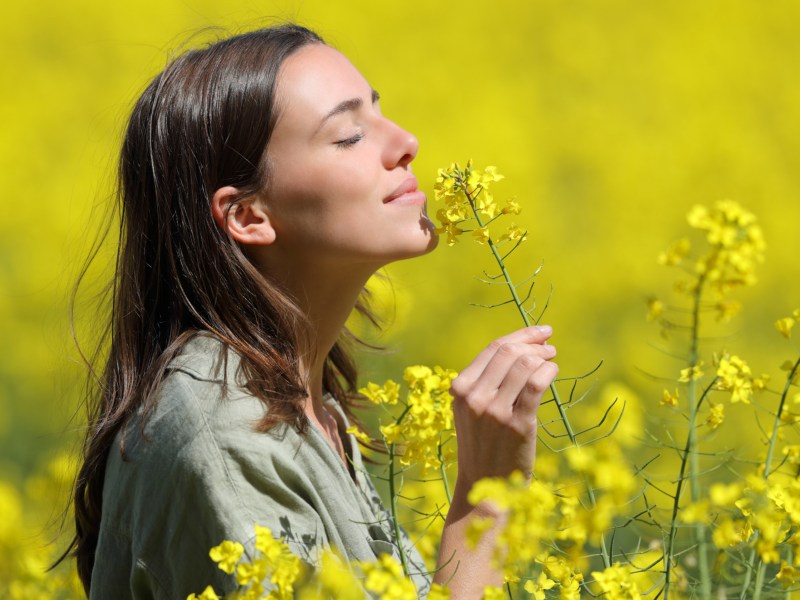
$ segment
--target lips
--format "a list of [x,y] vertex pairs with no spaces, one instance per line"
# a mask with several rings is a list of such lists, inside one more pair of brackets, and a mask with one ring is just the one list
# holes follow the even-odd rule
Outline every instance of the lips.
[[424,193],[418,189],[418,181],[413,175],[407,179],[388,196],[384,200],[384,204],[392,203],[397,204],[423,204],[426,199]]

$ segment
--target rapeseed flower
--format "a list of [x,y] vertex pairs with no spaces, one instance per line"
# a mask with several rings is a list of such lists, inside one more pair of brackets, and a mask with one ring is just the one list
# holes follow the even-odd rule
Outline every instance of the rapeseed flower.
[[[400,444],[404,448],[399,460],[402,465],[420,464],[424,472],[433,469],[438,469],[442,464],[438,451],[443,432],[452,432],[453,426],[452,397],[449,392],[451,382],[458,374],[454,371],[437,367],[433,369],[425,366],[412,366],[405,369],[404,378],[409,388],[406,403],[406,409],[398,419],[379,428],[387,444]],[[446,461],[453,459],[453,450],[449,449],[443,454]]]
[[[554,532],[556,497],[546,486],[535,480],[529,484],[521,472],[516,471],[508,478],[488,478],[478,481],[469,492],[468,501],[474,506],[486,501],[492,502],[502,511],[506,513],[496,539],[496,552],[494,558],[496,565],[503,568],[507,578],[514,579],[516,565],[530,563],[542,552],[544,541],[552,537]],[[482,519],[469,524],[468,535],[475,536],[475,527],[482,533],[492,524]]]
[[725,416],[725,405],[720,403],[711,402],[709,414],[705,422],[711,430],[715,430],[724,422]]
[[601,571],[592,572],[592,576],[599,589],[607,600],[640,600],[641,594],[637,585],[631,578],[630,568],[619,563],[615,564]]
[[187,597],[187,600],[220,600],[219,596],[215,592],[209,584],[205,589],[200,595],[192,594]]
[[673,395],[669,390],[665,389],[664,388],[662,398],[659,404],[677,407],[679,402],[679,391],[676,389]]
[[788,339],[791,335],[792,330],[795,325],[796,321],[793,317],[785,317],[780,319],[775,322],[775,327],[782,335]]
[[700,379],[704,374],[702,369],[703,361],[699,361],[698,364],[680,370],[680,375],[678,381],[685,383],[694,380]]
[[217,563],[219,568],[223,571],[229,574],[233,574],[236,564],[239,560],[244,552],[244,548],[241,543],[233,541],[225,540],[219,545],[214,547],[210,550],[209,555],[213,561]]
[[742,402],[748,404],[750,403],[750,398],[753,392],[752,373],[746,362],[737,356],[734,355],[729,357],[724,357],[720,359],[716,374],[719,379],[717,386],[719,390],[731,392],[731,403]]
[[405,576],[401,564],[392,557],[386,554],[381,554],[375,562],[365,562],[359,561],[355,564],[361,569],[365,576],[364,586],[367,590],[380,595],[383,600],[417,600],[417,591],[412,581]]

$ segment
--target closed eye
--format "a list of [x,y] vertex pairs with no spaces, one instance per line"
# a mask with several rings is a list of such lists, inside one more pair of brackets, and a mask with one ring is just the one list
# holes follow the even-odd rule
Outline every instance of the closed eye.
[[360,141],[364,138],[364,133],[359,133],[353,136],[336,142],[337,147],[341,149],[345,149],[350,147],[354,145]]

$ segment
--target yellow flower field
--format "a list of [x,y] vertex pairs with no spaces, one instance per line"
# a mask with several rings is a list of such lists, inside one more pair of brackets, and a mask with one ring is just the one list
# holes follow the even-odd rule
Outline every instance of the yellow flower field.
[[[521,280],[537,270],[529,302],[554,327],[562,378],[580,378],[573,398],[568,381],[558,386],[572,430],[598,442],[573,444],[553,403],[544,408],[543,422],[557,438],[542,437],[536,474],[541,486],[530,489],[553,515],[546,526],[529,517],[551,546],[517,559],[537,565],[518,586],[531,598],[555,598],[590,590],[610,597],[655,597],[668,581],[673,598],[728,586],[730,597],[761,586],[766,597],[800,583],[798,486],[800,399],[796,382],[800,288],[797,236],[800,225],[800,88],[797,82],[799,4],[788,0],[643,3],[631,0],[446,3],[297,0],[104,3],[94,0],[12,2],[0,20],[4,90],[0,103],[0,180],[7,201],[0,222],[0,410],[0,515],[0,598],[79,598],[75,579],[68,573],[42,574],[65,543],[57,534],[82,424],[79,405],[83,372],[70,332],[69,297],[78,272],[109,211],[119,133],[133,100],[176,48],[281,20],[301,21],[348,55],[381,94],[382,111],[419,136],[422,149],[413,166],[442,228],[440,248],[431,255],[387,268],[392,284],[374,283],[390,324],[378,341],[396,352],[363,356],[365,390],[389,411],[412,404],[414,419],[394,424],[376,407],[370,433],[397,444],[397,469],[422,461],[434,473],[452,458],[453,444],[436,454],[437,428],[450,428],[447,414],[411,400],[385,380],[400,381],[407,365],[437,365],[458,370],[490,340],[520,325],[515,307],[481,308],[507,300],[501,288],[478,281],[495,268],[490,238],[510,248],[525,237],[506,265]],[[464,208],[435,200],[438,168],[473,158],[493,196],[477,208],[486,221],[502,215],[504,227],[460,225]],[[415,509],[428,515],[416,532],[423,557],[432,558],[447,488],[423,491],[409,478],[403,495],[424,498],[418,507],[397,506],[404,521]],[[92,303],[113,255],[106,245],[77,298],[75,326],[79,339],[89,341],[101,325]],[[424,398],[434,375],[448,382],[453,372],[415,369],[404,380]],[[527,497],[510,482],[493,482],[475,495],[502,488],[524,517]],[[687,550],[668,569],[662,559],[671,546]],[[691,334],[691,307],[703,311],[698,335]],[[709,291],[693,306],[699,284]],[[505,535],[534,535],[520,526]],[[685,485],[679,503],[669,496]]]

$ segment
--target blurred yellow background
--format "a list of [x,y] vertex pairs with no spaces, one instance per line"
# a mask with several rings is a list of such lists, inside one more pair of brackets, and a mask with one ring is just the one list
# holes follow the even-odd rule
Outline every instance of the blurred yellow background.
[[[577,376],[604,359],[604,368],[592,378],[640,396],[644,412],[657,405],[661,388],[641,372],[676,378],[680,363],[659,355],[657,329],[645,323],[647,294],[669,292],[673,275],[654,262],[659,251],[685,230],[685,214],[692,205],[734,198],[759,216],[769,248],[758,286],[740,294],[746,311],[724,335],[705,346],[710,351],[725,347],[747,356],[756,372],[774,372],[785,356],[771,324],[800,304],[797,234],[800,223],[800,36],[800,4],[788,0],[645,3],[632,0],[496,0],[465,3],[290,0],[271,2],[168,0],[119,3],[80,0],[68,3],[44,1],[6,5],[0,24],[3,92],[0,96],[0,179],[4,202],[0,223],[0,476],[16,485],[57,450],[74,444],[81,419],[70,420],[78,402],[82,372],[70,335],[68,296],[103,214],[107,212],[121,127],[134,99],[175,48],[209,39],[208,26],[232,33],[289,19],[317,29],[328,42],[345,52],[381,94],[383,112],[418,135],[422,147],[414,167],[433,204],[432,184],[438,167],[473,157],[477,165],[495,164],[507,179],[493,188],[498,199],[516,196],[524,208],[518,222],[530,230],[528,243],[511,264],[522,276],[544,263],[535,291],[540,305],[554,292],[545,320],[554,325],[562,374]],[[482,310],[467,304],[497,298],[474,278],[487,262],[486,250],[465,239],[452,249],[443,243],[433,255],[389,268],[398,301],[394,326],[381,341],[397,351],[365,358],[366,376],[399,378],[403,364],[439,363],[459,370],[486,342],[518,325],[512,309]],[[80,326],[95,324],[98,315],[79,313]]]

